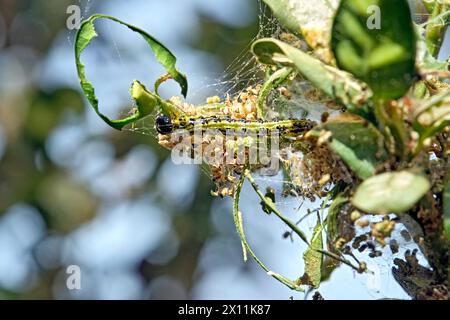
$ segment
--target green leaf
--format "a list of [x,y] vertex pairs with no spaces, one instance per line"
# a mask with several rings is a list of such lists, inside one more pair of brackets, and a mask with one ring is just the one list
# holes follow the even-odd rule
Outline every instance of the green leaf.
[[358,187],[352,201],[353,205],[363,211],[372,214],[387,214],[392,213],[401,214],[406,212],[412,208],[430,189],[431,185],[428,179],[421,174],[414,173],[409,171],[401,171],[397,172],[391,172],[380,174],[365,181]]
[[139,119],[148,115],[145,109],[139,110],[139,104],[137,113],[125,119],[117,120],[112,120],[100,112],[98,104],[98,99],[95,94],[95,90],[92,84],[86,78],[84,65],[81,62],[81,54],[97,35],[94,25],[94,21],[98,19],[108,19],[126,26],[133,31],[139,33],[146,41],[149,45],[159,63],[165,68],[170,77],[176,81],[180,85],[183,95],[186,96],[188,87],[187,80],[185,76],[176,69],[176,57],[159,41],[142,30],[108,15],[95,14],[81,24],[80,28],[76,36],[75,45],[75,50],[76,64],[81,86],[88,100],[96,112],[107,124],[116,129],[120,130],[125,126]]
[[439,53],[444,40],[445,33],[447,29],[449,21],[448,12],[449,14],[450,3],[447,1],[436,1],[426,26],[425,35],[425,39],[428,50],[433,57],[437,57]]
[[271,65],[281,65],[294,67],[305,78],[331,98],[337,98],[345,104],[351,104],[357,106],[362,106],[370,98],[371,94],[367,89],[366,85],[358,81],[350,74],[329,66],[308,54],[294,47],[275,39],[270,38],[266,38],[255,41],[252,46],[252,52],[258,59],[260,63]]
[[274,272],[267,267],[258,257],[253,250],[247,240],[244,228],[242,215],[239,210],[239,206],[240,196],[245,179],[245,175],[242,175],[238,182],[234,195],[233,206],[233,214],[236,230],[241,240],[242,250],[243,248],[244,261],[247,261],[247,254],[249,253],[251,257],[255,260],[260,267],[267,272],[268,275],[274,278],[293,290],[300,291],[304,291],[300,286],[293,281],[278,273]]
[[[324,223],[326,226],[326,241],[328,249],[331,253],[336,253],[336,250],[334,244],[337,239],[338,235],[338,223],[339,215],[340,211],[345,204],[349,202],[345,192],[344,192],[337,195],[328,209],[327,216]],[[330,280],[332,273],[341,265],[341,261],[335,259],[328,256],[325,256],[322,266],[321,275],[321,283]]]
[[412,85],[415,72],[416,44],[415,30],[407,0],[342,0],[334,21],[332,36],[332,49],[339,67],[353,74],[369,85],[378,98],[396,99],[404,95]]
[[305,263],[305,272],[303,276],[299,279],[299,285],[308,285],[314,288],[319,288],[321,281],[322,268],[323,260],[323,255],[321,251],[323,250],[323,238],[322,236],[323,226],[320,219],[320,215],[318,215],[317,223],[314,229],[312,239],[311,239],[309,248],[305,252],[303,256]]
[[447,236],[448,241],[450,241],[450,218],[445,218],[444,221],[444,226],[445,232]]
[[278,70],[272,74],[266,82],[262,86],[258,97],[257,106],[257,110],[258,118],[264,119],[266,115],[267,109],[268,109],[266,103],[267,103],[267,99],[271,91],[282,83],[287,80],[292,73],[292,68],[283,68]]
[[314,49],[316,52],[324,61],[328,62],[332,60],[329,43],[330,41],[333,18],[340,0],[263,0],[271,9],[280,22],[289,30],[295,34],[301,34],[310,47]]
[[317,138],[330,132],[331,135],[328,141],[330,147],[359,178],[363,179],[367,179],[375,174],[377,165],[386,160],[388,155],[384,147],[383,138],[382,134],[373,126],[359,118],[354,116],[351,117],[343,115],[332,119],[316,128],[308,134]]
[[434,136],[442,131],[447,127],[450,126],[450,90],[447,90],[427,100],[426,100],[416,109],[415,116],[415,120],[413,124],[414,129],[420,134],[421,141]]
[[256,183],[251,174],[249,169],[244,170],[244,175],[248,180],[251,184],[253,188],[264,204],[265,212],[269,211],[273,213],[288,226],[295,233],[306,243],[309,243],[305,235],[294,222],[282,214],[277,208],[273,200],[265,196]]
[[429,13],[432,13],[436,2],[436,0],[422,0],[422,2],[426,9]]

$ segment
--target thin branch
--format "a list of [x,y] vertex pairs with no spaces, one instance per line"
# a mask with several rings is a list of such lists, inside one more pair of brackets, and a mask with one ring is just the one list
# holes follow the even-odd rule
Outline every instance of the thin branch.
[[243,249],[244,256],[244,260],[247,261],[247,251],[263,270],[266,270],[267,274],[271,276],[285,285],[291,289],[302,292],[304,290],[293,281],[281,275],[270,270],[256,255],[250,246],[247,240],[243,226],[243,220],[242,215],[239,211],[239,205],[240,195],[245,178],[246,177],[242,176],[241,177],[236,188],[234,196],[233,211],[233,215],[236,229],[240,237]]
[[341,262],[347,265],[358,272],[358,273],[362,273],[361,272],[360,268],[352,264],[351,262],[344,258],[338,255],[328,251],[324,250],[316,250],[319,252],[331,258]]
[[309,246],[309,242],[307,239],[306,235],[299,229],[295,223],[288,218],[283,215],[276,207],[272,200],[264,195],[264,193],[260,190],[258,186],[254,180],[249,170],[245,170],[244,175],[248,180],[251,184],[253,188],[258,195],[262,201],[268,208],[297,234],[300,238],[302,240]]

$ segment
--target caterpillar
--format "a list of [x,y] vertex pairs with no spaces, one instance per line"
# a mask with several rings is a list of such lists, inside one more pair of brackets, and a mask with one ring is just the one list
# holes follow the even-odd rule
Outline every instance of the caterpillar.
[[181,129],[192,131],[195,129],[204,130],[210,129],[213,130],[218,130],[225,134],[226,134],[227,130],[232,130],[245,132],[249,131],[258,132],[265,129],[267,132],[276,131],[282,136],[287,136],[294,137],[310,131],[315,126],[315,122],[304,119],[293,119],[268,121],[258,120],[233,119],[228,116],[194,117],[180,117],[173,119],[165,115],[160,115],[156,117],[155,126],[156,131],[163,135],[167,135]]
[[[280,151],[287,142],[290,147],[292,142],[298,147],[296,142],[303,143],[299,139],[316,126],[316,122],[306,119],[262,120],[257,111],[259,88],[254,89],[249,87],[234,98],[227,97],[223,103],[218,96],[208,99],[206,106],[196,106],[183,102],[179,99],[175,98],[170,99],[155,118],[154,128],[159,134],[158,143],[173,152],[172,157],[183,163],[207,164],[204,168],[210,172],[217,189],[212,194],[216,196],[233,196],[236,186],[237,178],[245,167],[255,170],[261,170],[267,175],[273,175],[279,172],[280,158]],[[170,112],[169,106],[175,106],[179,112]]]

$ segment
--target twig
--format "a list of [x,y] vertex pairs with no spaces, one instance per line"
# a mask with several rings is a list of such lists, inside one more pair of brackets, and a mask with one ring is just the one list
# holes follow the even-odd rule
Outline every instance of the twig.
[[304,290],[293,281],[281,275],[270,270],[256,255],[250,246],[246,238],[245,232],[243,226],[243,222],[242,215],[239,211],[239,205],[240,195],[245,178],[246,177],[242,176],[241,177],[236,188],[234,196],[233,211],[233,215],[236,229],[240,237],[244,255],[244,260],[247,261],[247,251],[263,270],[266,270],[267,274],[271,276],[285,285],[291,289],[302,292]]
[[265,196],[263,192],[259,188],[252,176],[249,170],[245,170],[244,175],[248,180],[251,184],[253,188],[258,195],[262,201],[268,208],[297,234],[305,243],[309,245],[309,241],[307,239],[306,235],[299,229],[295,223],[288,218],[283,215],[276,207],[272,200]]

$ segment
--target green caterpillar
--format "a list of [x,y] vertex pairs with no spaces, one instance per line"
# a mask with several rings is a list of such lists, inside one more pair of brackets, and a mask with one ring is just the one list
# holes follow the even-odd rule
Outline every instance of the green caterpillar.
[[166,115],[161,114],[156,119],[155,128],[159,134],[167,135],[181,129],[192,131],[196,129],[203,131],[208,129],[213,130],[218,130],[225,134],[229,130],[246,132],[250,131],[254,132],[267,131],[277,131],[281,135],[294,137],[311,130],[316,125],[313,121],[302,119],[294,119],[270,121],[257,120],[255,121],[233,119],[227,116],[195,117],[190,117],[184,116],[172,119]]
[[132,87],[132,96],[136,102],[139,109],[148,109],[146,114],[157,105],[160,109],[160,114],[156,117],[155,124],[155,128],[157,132],[163,135],[168,135],[178,130],[185,130],[193,132],[196,129],[201,131],[208,130],[218,130],[226,135],[228,130],[232,130],[242,132],[257,132],[265,131],[270,134],[271,132],[276,131],[282,136],[295,137],[311,130],[317,123],[306,119],[297,119],[275,120],[266,121],[262,120],[253,120],[235,119],[225,115],[199,116],[188,116],[180,108],[168,101],[164,101],[157,96],[147,91],[144,86],[137,81],[135,81]]

